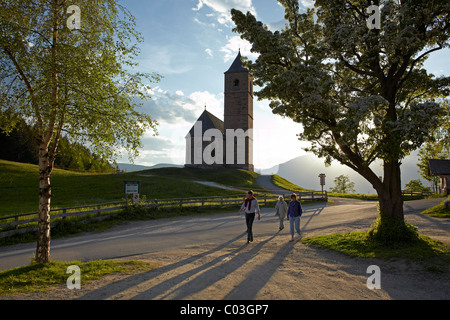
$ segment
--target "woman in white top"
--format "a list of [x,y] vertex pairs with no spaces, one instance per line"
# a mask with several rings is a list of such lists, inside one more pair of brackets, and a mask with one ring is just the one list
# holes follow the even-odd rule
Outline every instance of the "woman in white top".
[[285,229],[284,228],[284,224],[283,222],[286,217],[286,215],[288,208],[286,201],[285,202],[283,196],[279,196],[279,200],[277,202],[275,206],[276,212],[276,216],[280,217],[279,218],[279,230]]
[[258,214],[258,220],[260,220],[260,211],[257,199],[253,196],[253,191],[248,191],[246,198],[238,213],[238,216],[240,216],[241,211],[244,210],[246,219],[247,231],[248,236],[247,243],[252,242],[253,238],[252,227],[256,211]]

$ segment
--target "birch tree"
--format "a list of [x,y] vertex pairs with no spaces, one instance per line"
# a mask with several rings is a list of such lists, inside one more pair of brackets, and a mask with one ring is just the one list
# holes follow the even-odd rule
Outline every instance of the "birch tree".
[[[285,9],[286,27],[280,31],[272,31],[250,13],[245,14],[237,10],[232,10],[232,18],[236,26],[234,30],[251,43],[252,51],[259,54],[257,59],[246,63],[254,79],[254,84],[262,88],[254,94],[261,99],[269,99],[273,113],[288,117],[304,126],[298,138],[312,142],[309,150],[329,163],[334,159],[354,170],[369,181],[378,194],[380,215],[379,233],[375,236],[386,241],[399,238],[399,228],[407,230],[404,219],[400,169],[402,159],[429,139],[431,129],[439,124],[442,109],[436,98],[448,95],[450,77],[434,77],[422,65],[433,53],[449,47],[449,21],[450,3],[446,0],[422,1],[391,1],[316,0],[314,8],[302,13],[297,0],[278,0]],[[380,28],[369,28],[367,22],[373,13],[366,8],[375,4],[380,10]],[[382,159],[384,175],[380,178],[369,166],[377,159]],[[388,233],[382,230],[397,230]]]
[[83,1],[47,0],[1,0],[0,17],[0,87],[1,129],[8,132],[14,125],[14,119],[22,118],[37,128],[35,142],[39,148],[39,211],[36,262],[45,263],[50,261],[50,225],[51,175],[59,141],[63,135],[74,141],[87,145],[96,154],[111,158],[117,156],[119,148],[126,149],[132,157],[136,156],[141,145],[140,139],[146,130],[156,130],[156,123],[149,116],[139,111],[133,101],[139,98],[146,99],[150,83],[158,81],[159,75],[136,72],[138,45],[143,39],[135,29],[134,17],[115,0]]

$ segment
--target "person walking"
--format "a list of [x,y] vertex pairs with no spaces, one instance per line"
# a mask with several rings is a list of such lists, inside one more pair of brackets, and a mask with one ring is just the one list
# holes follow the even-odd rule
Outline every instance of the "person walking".
[[278,200],[275,206],[276,212],[276,214],[275,215],[279,217],[279,228],[280,232],[283,228],[284,230],[284,219],[285,219],[288,207],[286,202],[284,200],[283,196],[279,196]]
[[253,191],[248,191],[244,202],[239,210],[238,215],[239,217],[242,210],[244,210],[245,214],[247,229],[247,243],[252,242],[253,240],[253,235],[252,228],[256,212],[258,213],[258,220],[260,220],[260,210],[257,199],[253,196]]
[[294,228],[295,226],[295,230],[300,236],[300,218],[302,214],[302,210],[301,203],[297,200],[297,196],[294,192],[291,196],[291,201],[290,201],[287,213],[287,220],[289,221],[290,225],[290,231],[291,237],[290,242],[294,241]]

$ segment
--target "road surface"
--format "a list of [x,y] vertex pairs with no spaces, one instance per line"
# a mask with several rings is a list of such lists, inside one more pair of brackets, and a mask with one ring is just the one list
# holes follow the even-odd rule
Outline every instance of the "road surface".
[[[209,215],[181,217],[166,219],[131,222],[125,225],[120,225],[102,233],[88,233],[78,236],[52,240],[51,245],[51,259],[65,261],[78,260],[107,259],[159,252],[199,245],[220,245],[235,238],[245,242],[245,219],[243,215],[239,217],[234,212]],[[301,220],[301,229],[303,237],[340,232],[362,231],[367,230],[376,218],[377,210],[376,202],[334,198],[331,204],[320,203],[304,205],[304,213]],[[420,214],[421,210],[440,203],[441,199],[430,199],[405,202],[405,216],[408,222],[419,227],[420,232],[446,242],[450,243],[450,223],[448,219],[440,219],[430,218]],[[35,252],[35,243],[25,243],[0,248],[0,270],[8,269],[29,264]],[[278,223],[272,208],[264,208],[261,213],[261,221],[255,221],[254,232],[256,239],[275,235],[288,239],[288,223],[284,230],[278,233]]]

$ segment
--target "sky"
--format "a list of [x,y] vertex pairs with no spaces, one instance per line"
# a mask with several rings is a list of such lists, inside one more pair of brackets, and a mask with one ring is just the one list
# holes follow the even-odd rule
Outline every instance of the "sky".
[[[134,159],[134,163],[149,166],[161,163],[184,164],[185,154],[185,136],[205,108],[223,121],[224,89],[224,73],[229,67],[239,51],[251,60],[257,57],[250,51],[251,45],[232,31],[234,24],[231,19],[230,10],[235,8],[245,12],[249,11],[272,30],[284,27],[284,10],[276,0],[123,0],[119,2],[136,17],[136,30],[140,32],[144,38],[144,42],[140,44],[140,53],[137,59],[140,71],[152,73],[156,72],[163,76],[162,81],[151,85],[151,99],[144,102],[140,110],[150,114],[154,120],[158,121],[158,136],[154,136],[151,131],[146,133],[142,140],[144,148],[139,151],[140,155]],[[308,142],[299,141],[296,135],[302,131],[301,125],[291,120],[272,113],[267,100],[259,100],[254,96],[254,164],[256,169],[266,169],[307,153],[301,148],[308,147]],[[436,53],[426,64],[427,69],[435,75],[449,74],[450,64],[449,51]],[[313,6],[314,0],[300,0],[302,10]],[[117,159],[117,163],[129,163],[128,154],[124,153],[122,157]]]

